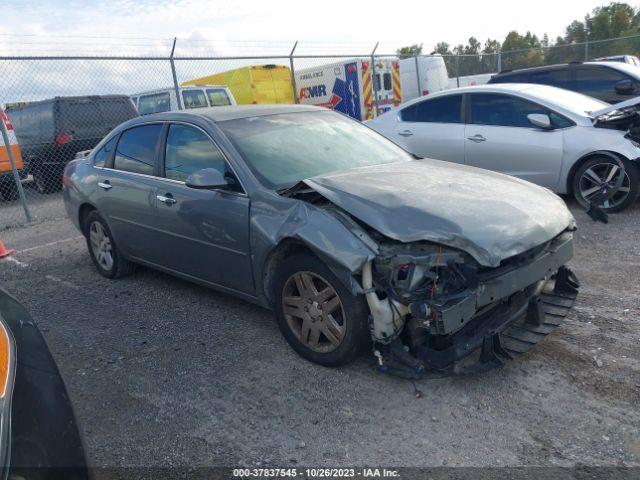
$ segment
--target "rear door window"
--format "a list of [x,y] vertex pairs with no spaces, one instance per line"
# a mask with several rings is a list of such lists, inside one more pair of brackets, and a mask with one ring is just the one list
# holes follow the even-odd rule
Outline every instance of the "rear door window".
[[169,128],[165,150],[165,177],[171,179],[184,182],[190,174],[206,168],[213,168],[219,171],[224,175],[227,171],[226,161],[222,153],[206,134],[197,128],[181,124],[172,124]]
[[168,91],[154,94],[145,95],[139,96],[138,107],[138,111],[140,115],[144,115],[169,111],[171,110],[170,95]]
[[132,101],[127,98],[103,98],[99,103],[100,108],[106,129],[109,130],[113,129],[121,123],[137,116]]
[[200,90],[183,90],[182,93],[183,101],[185,109],[202,108],[208,106],[206,97],[204,91]]
[[534,71],[530,73],[530,83],[540,84],[559,87],[559,88],[570,89],[571,85],[570,72],[569,68],[561,68],[552,70]]
[[450,123],[461,123],[462,95],[448,95],[422,101],[405,108],[400,113],[400,117],[402,121],[411,122]]
[[383,76],[383,84],[384,90],[390,90],[392,89],[392,85],[391,74],[389,73],[385,73]]
[[474,93],[470,95],[471,101],[471,123],[477,125],[520,127],[533,128],[527,119],[527,115],[532,113],[549,114],[548,109],[534,103],[511,95],[483,93]]
[[94,165],[97,167],[105,167],[108,163],[112,155],[113,149],[115,142],[116,137],[115,136],[110,140],[98,150],[94,156]]
[[77,100],[65,102],[65,115],[67,126],[69,130],[91,130],[102,125],[103,121],[102,113],[97,102],[88,99],[86,100]]
[[374,91],[379,91],[381,86],[381,81],[380,74],[375,74],[373,77],[373,87]]
[[231,102],[227,93],[224,89],[207,89],[206,91],[208,99],[211,106],[220,106],[231,105]]
[[116,148],[114,163],[114,169],[129,172],[150,175],[154,174],[155,161],[158,142],[162,128],[162,124],[151,124],[132,128],[124,131],[121,135]]

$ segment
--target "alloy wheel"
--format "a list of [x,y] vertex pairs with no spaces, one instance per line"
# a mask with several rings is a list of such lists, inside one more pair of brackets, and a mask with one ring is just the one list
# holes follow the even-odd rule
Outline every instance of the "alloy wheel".
[[605,194],[609,191],[614,188],[618,181],[620,175],[624,175],[621,186],[613,196],[603,202],[598,206],[609,209],[618,206],[626,199],[630,192],[630,180],[626,171],[623,172],[617,164],[605,162],[596,164],[586,169],[580,178],[579,183],[580,194],[585,201],[589,203],[600,194]]
[[285,318],[289,327],[302,345],[316,352],[327,353],[337,349],[344,338],[346,331],[346,318],[342,303],[335,289],[322,277],[312,272],[296,272],[288,278],[284,285],[282,295],[282,305]]
[[89,235],[92,251],[97,262],[102,268],[108,271],[112,269],[114,264],[112,246],[111,241],[104,228],[100,222],[95,221],[90,224]]

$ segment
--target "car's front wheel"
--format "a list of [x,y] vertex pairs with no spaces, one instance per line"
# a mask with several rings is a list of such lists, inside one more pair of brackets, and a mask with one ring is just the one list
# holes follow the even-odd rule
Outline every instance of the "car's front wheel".
[[124,258],[118,249],[111,232],[107,224],[98,212],[94,210],[89,213],[84,223],[84,231],[90,256],[99,273],[108,278],[118,278],[126,275],[130,273],[134,270],[135,265]]
[[[636,200],[640,192],[640,180],[637,166],[628,161],[623,161],[624,172],[614,159],[604,156],[598,156],[585,161],[575,172],[572,188],[574,196],[581,205],[586,208],[592,203],[608,212],[617,212],[626,208]],[[603,200],[603,194],[614,189],[622,175],[622,182],[618,190],[609,198]]]
[[313,255],[297,254],[286,259],[280,266],[275,286],[275,312],[279,326],[285,338],[294,350],[304,358],[321,365],[334,367],[347,363],[357,357],[369,340],[369,335],[367,325],[368,309],[363,295],[357,296],[352,294],[323,262]]

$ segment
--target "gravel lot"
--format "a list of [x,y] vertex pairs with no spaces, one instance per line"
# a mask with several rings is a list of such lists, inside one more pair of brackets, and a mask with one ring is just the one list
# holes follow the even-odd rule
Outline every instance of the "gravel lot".
[[422,381],[419,385],[425,396],[416,399],[411,383],[375,373],[367,357],[346,368],[330,370],[303,361],[286,346],[269,311],[166,275],[143,269],[127,279],[112,282],[98,275],[91,264],[83,239],[67,220],[51,221],[0,232],[0,239],[18,251],[12,260],[0,261],[0,282],[23,301],[41,327],[64,376],[85,434],[91,463],[97,466],[260,466],[343,466],[347,465],[448,466],[523,465],[558,466],[593,465],[640,467],[640,203],[630,210],[610,217],[609,225],[594,223],[572,204],[580,228],[573,268],[583,285],[575,308],[565,324],[526,355],[500,369],[478,375]]

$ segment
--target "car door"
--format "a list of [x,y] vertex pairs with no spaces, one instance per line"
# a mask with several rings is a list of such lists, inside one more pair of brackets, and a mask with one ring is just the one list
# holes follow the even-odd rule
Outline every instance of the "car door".
[[[122,132],[116,140],[115,151],[105,163],[105,168],[96,165],[98,192],[96,205],[100,213],[106,220],[114,236],[116,243],[125,255],[150,262],[159,253],[154,250],[154,225],[156,217],[156,179],[158,151],[160,143],[161,123],[152,123],[130,128]],[[103,148],[109,148],[109,142]]]
[[[158,220],[156,224],[158,235],[155,241],[161,244],[165,254],[161,265],[174,271],[220,286],[250,294],[254,292],[252,271],[249,250],[249,200],[222,152],[205,132],[196,126],[180,123],[171,123],[167,128],[165,146],[163,150],[164,178],[158,190],[157,201]],[[204,168],[214,168],[236,181],[236,186],[226,190],[201,190],[188,187],[184,183],[189,175]]]
[[[580,93],[599,99],[611,104],[618,103],[640,95],[640,83],[635,79],[633,79],[624,73],[612,68],[599,65],[579,65],[575,67],[575,90]],[[625,93],[618,93],[615,86],[621,82],[629,83],[630,89]]]
[[460,163],[464,163],[464,139],[465,127],[462,121],[462,94],[453,94],[426,99],[408,106],[400,110],[396,121],[391,132],[392,139],[419,157],[430,158]]
[[535,127],[528,122],[527,115],[533,113],[548,114],[557,127],[567,127],[573,124],[569,120],[544,107],[517,96],[499,93],[470,93],[467,121],[465,129],[465,164],[512,175],[555,190],[561,168],[563,152],[563,128],[545,130]]

